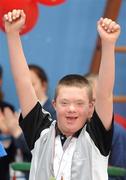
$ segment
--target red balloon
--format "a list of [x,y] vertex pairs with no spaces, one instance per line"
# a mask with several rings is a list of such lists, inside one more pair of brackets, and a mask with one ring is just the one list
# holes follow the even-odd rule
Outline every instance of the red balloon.
[[21,31],[20,33],[21,35],[26,33],[30,31],[35,25],[37,21],[39,13],[39,12],[38,8],[37,3],[36,3],[31,0],[0,0],[0,28],[4,31],[3,15],[9,11],[12,11],[14,9],[23,9],[26,15],[26,22],[24,27]]
[[44,5],[51,6],[59,5],[65,2],[67,0],[33,0],[40,3]]

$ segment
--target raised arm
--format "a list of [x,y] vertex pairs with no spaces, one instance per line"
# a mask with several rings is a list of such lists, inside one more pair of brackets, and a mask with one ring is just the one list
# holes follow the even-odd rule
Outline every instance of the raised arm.
[[7,37],[9,52],[10,56],[10,60],[11,68],[13,76],[16,86],[17,93],[19,98],[21,110],[24,118],[28,113],[34,106],[37,102],[37,98],[33,88],[32,85],[30,77],[29,71],[26,60],[24,55],[20,38],[20,36],[19,34],[25,23],[26,18],[24,13],[23,10],[13,10],[13,11],[8,13],[4,15],[5,29]]
[[98,86],[96,94],[96,110],[100,117],[106,129],[109,129],[111,125],[112,120],[113,108],[113,93],[115,74],[115,48],[116,40],[117,40],[120,33],[120,26],[115,22],[107,18],[103,19],[102,17],[98,22],[97,27],[101,39],[102,49],[101,62],[99,71],[98,82]]

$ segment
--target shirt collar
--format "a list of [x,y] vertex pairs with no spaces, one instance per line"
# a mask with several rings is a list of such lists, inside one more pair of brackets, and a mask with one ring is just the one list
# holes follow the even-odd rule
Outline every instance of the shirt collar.
[[[56,136],[58,136],[59,135],[64,137],[67,138],[66,135],[63,134],[58,127],[57,122],[55,128],[56,132]],[[73,134],[73,137],[79,138],[77,137],[79,136],[81,131],[83,127],[82,128],[78,130],[78,131]]]

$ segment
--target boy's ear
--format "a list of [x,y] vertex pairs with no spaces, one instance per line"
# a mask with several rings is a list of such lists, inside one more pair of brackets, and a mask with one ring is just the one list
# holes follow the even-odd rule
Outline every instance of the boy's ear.
[[94,101],[93,101],[89,103],[89,113],[88,117],[90,120],[92,116],[94,111],[94,105],[95,105]]
[[56,103],[54,99],[52,100],[52,104],[55,110],[56,110]]

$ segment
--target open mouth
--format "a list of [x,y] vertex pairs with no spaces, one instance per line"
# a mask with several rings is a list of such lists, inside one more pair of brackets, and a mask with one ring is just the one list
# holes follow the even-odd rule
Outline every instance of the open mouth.
[[74,123],[77,119],[77,117],[72,117],[74,116],[70,117],[72,116],[67,116],[66,118],[68,123]]

